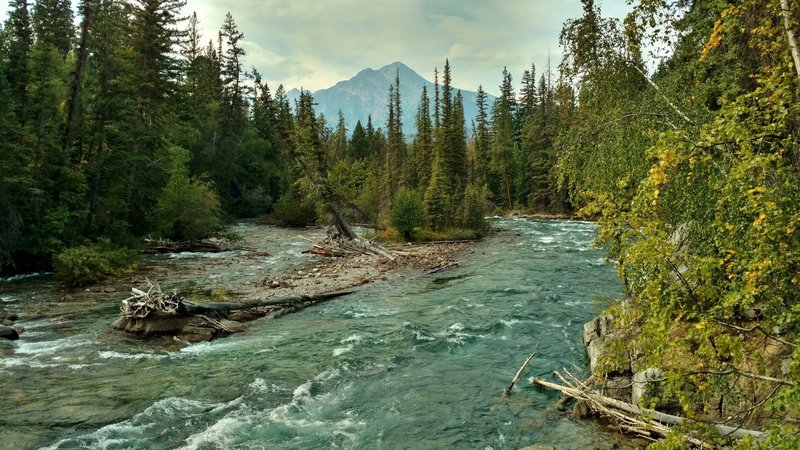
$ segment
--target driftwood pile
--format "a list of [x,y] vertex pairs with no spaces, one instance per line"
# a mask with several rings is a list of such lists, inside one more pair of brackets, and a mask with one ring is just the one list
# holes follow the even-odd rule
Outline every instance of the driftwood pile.
[[359,238],[352,239],[338,238],[330,238],[320,242],[316,243],[308,250],[304,252],[329,257],[342,257],[362,254],[383,257],[392,261],[396,260],[394,256],[381,246],[372,241]]
[[[680,425],[686,422],[685,418],[639,407],[635,405],[601,395],[585,382],[578,379],[564,368],[565,376],[558,372],[553,373],[563,384],[558,384],[539,379],[533,379],[533,383],[559,391],[567,396],[586,403],[589,408],[597,414],[608,418],[618,424],[621,430],[654,441],[664,437],[670,432],[672,426]],[[715,429],[721,436],[740,439],[749,436],[759,439],[766,437],[764,432],[749,430],[713,423],[705,423]],[[711,447],[708,443],[694,436],[686,435],[686,440],[689,444],[700,447]]]

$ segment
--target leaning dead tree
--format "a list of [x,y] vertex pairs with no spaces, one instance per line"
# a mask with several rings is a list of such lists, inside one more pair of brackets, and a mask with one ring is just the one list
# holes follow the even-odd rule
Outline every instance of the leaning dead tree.
[[[682,417],[643,408],[602,395],[590,387],[585,381],[581,381],[565,369],[566,377],[558,372],[553,373],[563,384],[558,384],[539,379],[533,379],[533,383],[542,386],[558,391],[567,396],[586,403],[592,411],[616,422],[622,430],[654,441],[667,435],[672,427],[684,424],[688,420]],[[750,430],[714,423],[705,423],[715,429],[721,436],[739,439],[749,437],[759,439],[766,437],[766,433],[760,431]],[[708,447],[707,443],[690,435],[684,436],[688,443],[700,447]]]
[[336,232],[325,244],[329,247],[342,247],[347,251],[355,251],[359,253],[377,255],[393,260],[393,256],[379,245],[373,242],[359,238],[342,213],[342,196],[337,194],[332,187],[328,179],[328,174],[330,162],[328,153],[324,148],[320,139],[319,123],[313,109],[313,98],[309,92],[302,91],[296,106],[296,117],[295,132],[293,138],[294,144],[291,148],[291,155],[302,176],[299,181],[300,185],[307,194],[316,201],[330,217]]

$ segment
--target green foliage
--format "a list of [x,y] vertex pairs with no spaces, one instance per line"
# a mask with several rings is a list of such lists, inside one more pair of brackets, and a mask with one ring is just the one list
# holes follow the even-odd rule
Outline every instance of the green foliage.
[[390,218],[390,222],[400,233],[405,240],[411,240],[416,228],[421,227],[425,224],[425,217],[422,198],[418,192],[406,189],[403,189],[399,191],[394,200],[394,205],[391,211]]
[[57,277],[64,283],[74,287],[92,284],[123,272],[136,263],[137,252],[131,249],[114,247],[108,240],[103,240],[98,243],[69,248],[56,255],[54,262]]
[[486,185],[479,187],[471,183],[466,186],[463,204],[463,216],[461,222],[464,227],[475,230],[479,233],[485,232],[488,228],[488,224],[485,218],[488,210],[488,201],[489,191]]
[[[609,52],[603,59],[582,58],[581,100],[569,135],[562,135],[561,170],[569,179],[574,198],[589,200],[582,212],[599,218],[599,244],[608,247],[610,257],[616,260],[629,302],[614,310],[622,333],[617,346],[637,356],[637,365],[664,369],[663,397],[675,399],[686,417],[709,415],[721,419],[747,417],[747,427],[765,428],[773,424],[766,448],[780,441],[795,446],[800,392],[796,367],[783,374],[778,368],[784,358],[800,356],[797,348],[780,342],[798,343],[800,251],[797,229],[800,224],[800,178],[798,151],[800,79],[790,57],[776,2],[748,1],[734,7],[715,2],[697,2],[676,25],[692,31],[682,37],[673,59],[663,67],[658,79],[675,101],[668,105],[630,71],[635,61],[620,60],[621,50]],[[599,129],[594,125],[629,113],[644,118],[636,101],[660,107],[667,125],[641,118]],[[664,442],[664,449],[682,444],[679,435]],[[708,12],[715,11],[720,19],[711,25]],[[767,338],[754,325],[778,336]],[[708,39],[697,40],[699,30],[705,30]],[[764,376],[784,380],[779,383],[766,381]]]
[[296,188],[292,188],[287,192],[276,202],[274,210],[275,215],[283,224],[293,227],[302,227],[314,225],[317,221],[316,209],[314,205],[306,201]]
[[425,193],[424,202],[424,210],[431,226],[435,230],[440,230],[449,225],[452,220],[451,211],[451,200],[448,191],[448,187],[446,183],[446,177],[443,173],[441,160],[437,157],[433,163],[433,169],[428,188]]
[[172,159],[172,167],[169,180],[163,190],[155,209],[153,221],[157,224],[156,230],[164,236],[176,240],[198,240],[210,236],[219,231],[221,224],[219,216],[220,212],[220,201],[210,182],[196,177],[189,177],[188,172],[188,160],[190,156],[186,150],[174,146],[170,151]]

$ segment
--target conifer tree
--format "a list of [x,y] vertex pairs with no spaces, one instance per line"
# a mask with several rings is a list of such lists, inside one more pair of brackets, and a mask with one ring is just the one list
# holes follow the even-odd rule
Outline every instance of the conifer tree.
[[427,91],[427,87],[423,85],[419,106],[417,111],[416,124],[417,133],[414,139],[413,144],[415,150],[414,171],[416,175],[416,184],[422,193],[426,191],[430,179],[434,148],[433,143],[433,138],[434,131],[430,116],[430,101]]
[[349,143],[348,144],[348,159],[353,160],[364,160],[369,156],[370,148],[367,132],[359,120],[356,123]]
[[505,67],[503,73],[503,79],[500,89],[500,95],[495,102],[492,113],[492,137],[490,149],[490,164],[495,182],[491,186],[495,201],[501,201],[511,210],[514,206],[514,199],[512,189],[514,175],[513,170],[513,157],[515,150],[514,134],[513,111],[515,103],[511,75]]
[[20,124],[24,123],[27,107],[27,86],[30,78],[29,67],[30,54],[34,41],[28,0],[11,0],[9,4],[9,16],[6,22],[5,31],[8,63],[6,69],[6,75],[14,102],[17,119]]
[[36,0],[32,13],[32,19],[33,29],[37,44],[45,44],[53,47],[58,51],[62,58],[65,58],[72,48],[72,44],[74,35],[73,20],[73,15],[71,7],[71,2],[68,0]]
[[487,183],[489,168],[490,135],[488,118],[487,103],[487,96],[481,85],[479,85],[476,99],[477,113],[474,129],[475,138],[474,143],[473,174],[472,179],[476,184],[481,186]]

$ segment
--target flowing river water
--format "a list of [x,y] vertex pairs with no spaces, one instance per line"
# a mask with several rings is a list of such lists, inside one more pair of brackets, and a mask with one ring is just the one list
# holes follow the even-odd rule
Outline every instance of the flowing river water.
[[[206,343],[187,345],[168,339],[140,340],[109,329],[125,293],[93,292],[64,299],[51,275],[0,279],[0,297],[6,310],[20,313],[21,341],[0,348],[0,448],[107,448],[112,449],[221,448],[253,449],[284,448],[440,448],[511,449],[539,443],[562,449],[615,448],[617,437],[592,424],[546,411],[559,395],[530,385],[530,376],[549,378],[551,371],[565,367],[587,374],[585,351],[580,342],[582,327],[603,306],[594,297],[618,295],[620,286],[600,250],[590,249],[595,227],[588,223],[497,218],[492,225],[507,230],[479,242],[459,268],[428,276],[409,276],[369,285],[355,294],[275,319],[255,321],[247,332]],[[249,260],[238,255],[167,255],[150,260],[175,282],[188,286],[215,285],[232,290],[315,257],[300,255],[308,245],[297,232],[244,224],[238,230],[272,255]],[[529,353],[539,352],[509,398],[500,395]]]

